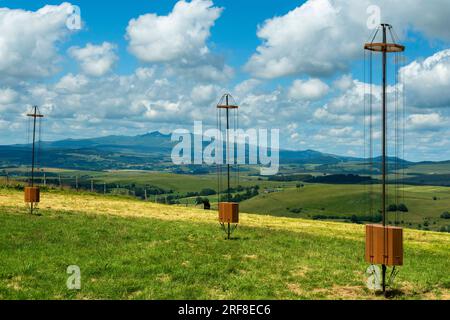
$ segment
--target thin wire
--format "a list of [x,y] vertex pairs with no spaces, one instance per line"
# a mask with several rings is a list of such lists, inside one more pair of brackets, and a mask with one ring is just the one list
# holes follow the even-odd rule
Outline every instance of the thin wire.
[[42,118],[38,118],[38,139],[37,156],[37,167],[39,173],[41,169],[41,143],[42,125]]
[[[31,122],[31,118],[29,117],[27,117],[27,144],[30,148],[32,151],[32,146],[30,144],[30,138]],[[25,175],[25,179],[30,185],[31,181],[31,173],[28,169]]]
[[239,145],[238,147],[238,142],[236,142],[237,132],[238,127],[237,123],[238,119],[237,115],[238,109],[234,109],[234,120],[235,144],[235,153],[234,158],[235,156],[235,162],[234,162],[236,166],[235,171],[235,183],[236,183],[235,187],[237,187],[239,184],[239,162],[238,155],[239,157],[238,151]]
[[397,42],[393,34],[393,28],[391,27],[389,28],[388,29],[391,36],[392,41],[395,45]]
[[[220,147],[219,149],[219,143],[223,143],[222,142],[220,138],[219,141],[216,142],[217,146],[216,151],[216,159],[217,188],[217,199],[219,204],[221,201],[221,195],[220,176],[220,165],[219,161],[217,161],[219,159],[219,155],[217,154],[219,151],[222,152],[222,148]],[[219,132],[217,133],[222,133],[220,132],[219,117],[219,108],[216,108],[216,128],[217,128]]]
[[395,223],[399,225],[399,212],[398,208],[399,204],[399,171],[400,167],[399,166],[400,162],[399,155],[399,93],[398,88],[399,90],[398,83],[398,53],[395,53],[395,111],[395,158],[396,156],[395,163],[395,194],[396,210]]
[[[367,116],[367,97],[366,93],[367,81],[366,68],[367,60],[366,56],[367,56],[366,50],[363,50],[363,57],[364,69],[363,73],[364,83],[364,108],[363,129],[363,135],[364,133],[363,142],[364,140],[363,149],[363,154],[365,163],[364,169],[367,170],[367,166],[368,162],[366,150],[367,146],[367,128],[366,124]],[[365,192],[364,192],[367,198],[366,211],[367,209],[370,213],[370,209],[369,188],[367,184],[364,184]],[[369,182],[370,184],[370,179]]]
[[[386,118],[386,136],[387,134],[386,141],[386,146],[385,146],[387,154],[386,155],[386,170],[385,174],[386,180],[386,202],[385,204],[389,206],[390,197],[389,196],[390,189],[389,168],[389,162],[390,164],[389,157],[389,149],[390,145],[389,140],[389,130],[390,128],[389,123]],[[386,220],[389,225],[389,211],[384,208],[386,212]],[[386,76],[390,75],[389,74],[389,71],[388,64],[386,64]],[[386,110],[386,116],[388,116],[388,110]],[[387,101],[386,103],[386,109],[388,106]]]
[[[236,175],[236,181],[238,187],[240,183],[240,166],[238,156],[239,158],[239,154],[237,152],[236,157],[236,168],[237,172]],[[236,109],[235,114],[236,114],[236,132],[238,132],[237,130],[239,130],[238,117],[239,119],[239,109]],[[245,151],[244,153],[244,160],[245,158]],[[238,148],[237,144],[236,143],[236,148]],[[244,146],[245,148],[245,144],[244,142]]]
[[394,41],[395,43],[399,43],[400,42],[400,38],[399,38],[397,33],[396,32],[394,28],[391,28],[391,35],[393,32],[394,37],[395,35]]
[[[402,159],[405,160],[405,140],[406,120],[406,92],[405,81],[403,76],[400,77],[402,84]],[[406,164],[407,163],[403,162],[402,167],[402,202],[405,203],[405,174]],[[402,63],[406,61],[405,60],[403,53],[402,56]]]
[[373,43],[373,42],[377,35],[381,27],[382,26],[379,26],[372,32],[371,37],[370,35],[368,39],[372,39],[371,40],[367,42],[369,43]]
[[[369,105],[370,103],[369,110],[369,119],[370,123],[369,132],[369,145],[370,151],[369,149],[370,167],[370,176],[373,177],[374,171],[373,145],[373,54],[370,50],[369,57],[369,67],[370,89]],[[373,189],[374,187],[372,182],[370,185],[370,210],[372,218],[374,214],[374,204]]]

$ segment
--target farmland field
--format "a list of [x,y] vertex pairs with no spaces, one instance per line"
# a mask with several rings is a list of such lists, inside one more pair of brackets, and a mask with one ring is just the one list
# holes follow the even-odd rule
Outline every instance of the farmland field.
[[[250,214],[241,214],[241,225],[237,230],[232,241],[226,241],[216,221],[216,212],[176,206],[166,206],[120,197],[56,191],[43,193],[39,214],[32,216],[26,213],[21,192],[0,188],[0,299],[380,299],[365,288],[364,229],[359,225],[315,221]],[[395,281],[393,299],[450,299],[450,234],[410,230],[405,231],[405,263]],[[67,265],[78,265],[81,270],[81,290],[74,291],[66,289]]]
[[[46,169],[48,182],[58,185],[58,174],[62,174],[63,184],[69,185],[73,187],[75,183],[75,177],[78,176],[81,181],[89,182],[92,178],[96,184],[102,185],[104,183],[115,185],[115,184],[124,185],[129,187],[151,185],[165,189],[172,190],[177,193],[184,193],[192,191],[199,191],[204,188],[217,188],[217,178],[215,174],[195,175],[158,172],[137,170],[125,170],[95,171],[84,171],[60,169]],[[286,185],[295,186],[295,183],[282,183],[273,181],[259,180],[256,176],[242,175],[239,182],[242,186],[251,186],[257,184],[263,187],[273,187],[281,185]],[[25,173],[21,178],[26,178]],[[13,170],[18,172],[18,169]]]

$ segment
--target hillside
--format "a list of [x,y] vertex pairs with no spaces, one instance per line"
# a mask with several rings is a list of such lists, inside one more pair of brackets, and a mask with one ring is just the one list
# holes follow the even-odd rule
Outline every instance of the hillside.
[[[216,221],[216,212],[173,206],[165,206],[123,198],[53,191],[43,194],[39,217],[25,214],[22,192],[0,189],[0,262],[0,299],[87,299],[335,299],[380,299],[365,288],[364,235],[363,226],[248,214],[242,214],[241,223],[232,241],[226,241]],[[450,234],[405,230],[405,264],[397,278],[394,299],[450,299]],[[82,287],[81,291],[68,291],[65,286],[67,277],[66,270],[68,265],[77,265],[81,267]]]
[[[364,217],[371,217],[369,209],[368,185],[360,185],[312,184],[305,184],[303,188],[288,187],[279,192],[263,193],[249,200],[244,201],[241,205],[242,209],[248,212],[252,212],[300,218],[348,220],[354,215],[365,221]],[[426,229],[435,231],[446,230],[450,231],[450,220],[441,218],[442,213],[450,210],[450,188],[434,186],[405,186],[399,188],[399,194],[405,197],[400,201],[407,206],[408,212],[399,214],[398,220],[401,226],[419,229]],[[375,199],[374,203],[375,213],[381,208],[381,186],[375,184],[374,189]],[[389,205],[395,202],[395,189],[388,188]],[[396,213],[388,213],[388,220],[394,223]]]

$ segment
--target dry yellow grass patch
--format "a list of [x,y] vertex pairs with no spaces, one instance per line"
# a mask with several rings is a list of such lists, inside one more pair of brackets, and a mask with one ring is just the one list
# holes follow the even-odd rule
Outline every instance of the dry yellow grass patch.
[[305,291],[301,288],[299,284],[293,283],[289,283],[288,285],[287,283],[288,290],[294,294],[298,296],[303,296],[305,295]]
[[21,284],[23,280],[21,276],[17,276],[12,278],[8,281],[6,286],[10,289],[17,291],[23,290]]
[[305,277],[310,270],[310,268],[306,266],[300,266],[292,272],[292,274],[293,276],[302,278]]

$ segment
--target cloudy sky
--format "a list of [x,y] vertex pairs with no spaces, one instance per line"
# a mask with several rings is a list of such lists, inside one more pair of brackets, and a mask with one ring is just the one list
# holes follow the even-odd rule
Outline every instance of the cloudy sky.
[[[191,129],[194,120],[203,120],[206,126],[215,124],[215,105],[224,92],[232,93],[240,105],[241,125],[246,128],[280,128],[281,147],[291,149],[312,149],[337,154],[362,156],[364,136],[364,53],[362,48],[372,32],[366,25],[371,16],[369,7],[376,5],[380,8],[381,20],[393,24],[401,42],[407,46],[405,65],[401,71],[405,84],[407,158],[411,160],[450,160],[450,0],[296,0],[202,0],[182,1],[160,0],[106,1],[46,1],[2,0],[0,11],[0,144],[24,143],[26,139],[26,111],[36,103],[46,116],[44,140],[93,137],[112,134],[135,135],[157,130],[167,133],[177,128]],[[80,6],[81,26],[73,15],[73,5]]]

